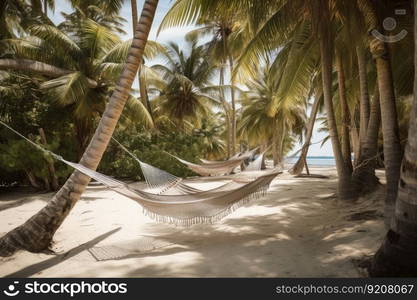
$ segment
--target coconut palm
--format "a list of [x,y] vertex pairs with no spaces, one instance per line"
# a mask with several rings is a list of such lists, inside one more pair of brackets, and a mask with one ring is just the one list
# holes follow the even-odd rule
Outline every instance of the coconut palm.
[[[140,96],[142,102],[146,107],[153,121],[154,121],[153,113],[148,94],[147,87],[146,73],[144,71],[144,66],[140,68],[138,75],[138,80]],[[137,1],[135,0],[131,0],[132,21],[133,29],[134,30],[135,30],[137,23],[138,14],[137,11]]]
[[[41,0],[32,0],[28,1],[20,0],[5,0],[0,2],[0,28],[3,28],[0,32],[0,40],[7,38],[14,38],[23,34],[29,25],[42,23],[53,24],[42,11],[43,7]],[[54,7],[54,0],[46,0],[51,9]]]
[[123,28],[123,24],[126,20],[122,17],[119,16],[119,12],[123,3],[123,0],[111,0],[107,1],[91,0],[69,0],[74,10],[74,11],[68,14],[64,12],[61,12],[65,19],[60,25],[60,28],[65,30],[67,32],[76,34],[77,30],[81,27],[80,22],[85,19],[90,19],[112,31],[123,34],[125,34]]
[[[305,114],[305,99],[299,99],[297,102],[294,98],[282,96],[279,92],[278,84],[274,70],[267,66],[259,71],[258,79],[253,79],[247,82],[248,91],[242,102],[242,108],[241,119],[239,123],[239,131],[240,135],[246,136],[251,144],[256,144],[261,145],[267,143],[272,143],[271,149],[275,166],[283,162],[286,137],[292,134],[300,134],[304,126]],[[271,106],[275,107],[271,114]]]
[[[96,169],[109,142],[128,98],[131,86],[141,62],[147,39],[152,23],[156,8],[158,4],[158,0],[146,0],[144,6],[132,43],[127,56],[126,63],[123,67],[120,78],[112,94],[93,137],[80,162],[83,165],[93,170]],[[50,245],[55,232],[60,226],[74,205],[76,204],[91,179],[76,170],[64,185],[47,205],[25,223],[8,233],[0,239],[0,255],[4,256],[13,254],[17,249],[24,249],[35,252],[41,251],[47,249]]]
[[148,81],[151,86],[150,91],[156,95],[153,101],[156,105],[155,114],[162,116],[167,116],[179,126],[184,128],[184,122],[189,122],[193,123],[198,127],[202,118],[207,117],[213,106],[218,106],[219,102],[212,94],[220,89],[211,84],[211,80],[216,71],[215,67],[207,57],[207,51],[206,47],[197,45],[197,40],[194,39],[187,42],[187,46],[185,51],[181,50],[177,44],[173,43],[166,44],[166,50],[160,54],[164,60],[164,64],[156,64],[151,67],[152,70],[161,74],[163,81]]
[[[314,38],[319,44],[322,68],[323,93],[331,139],[339,177],[338,191],[341,198],[350,198],[354,195],[351,178],[351,171],[345,166],[333,106],[332,82],[333,60],[333,46],[334,34],[330,29],[336,28],[336,24],[339,25],[343,19],[343,15],[337,11],[339,2],[327,0],[312,3],[303,1],[270,1],[260,4],[255,1],[227,1],[227,4],[221,1],[187,0],[181,0],[176,3],[177,9],[184,12],[178,23],[183,24],[191,23],[198,19],[200,15],[205,15],[211,10],[219,14],[233,10],[239,10],[248,15],[247,19],[251,20],[252,27],[257,29],[252,39],[248,44],[241,56],[238,65],[247,70],[253,69],[254,65],[259,64],[262,57],[265,57],[265,53],[278,49],[303,26],[310,22],[310,30],[308,35]],[[184,2],[189,2],[186,7]]]
[[[417,199],[417,134],[417,72],[414,77],[414,97],[413,106],[410,119],[408,139],[401,168],[401,175],[398,187],[398,193],[393,221],[384,241],[374,258],[370,271],[370,276],[380,276],[389,277],[408,276],[413,277],[417,276],[417,261],[415,257],[417,241],[417,205],[415,199]],[[417,6],[415,6],[414,17],[414,29],[417,30]],[[417,46],[414,51],[415,67],[417,69]],[[414,36],[416,46],[417,44],[417,37]]]
[[[250,33],[247,27],[248,23],[239,14],[239,10],[233,10],[228,7],[222,6],[219,14],[216,6],[212,6],[210,10],[205,10],[206,14],[189,15],[190,12],[197,13],[194,9],[204,3],[200,1],[187,0],[179,0],[170,9],[162,21],[158,31],[161,31],[169,27],[184,25],[186,23],[192,21],[199,27],[188,34],[201,38],[209,37],[210,39],[207,44],[214,63],[218,64],[220,73],[219,76],[219,85],[223,86],[225,81],[225,74],[228,70],[231,88],[235,86],[235,61],[243,48],[247,40]],[[225,113],[227,123],[228,137],[228,155],[234,155],[236,150],[236,89],[230,88],[230,104],[226,102],[225,93],[221,93],[220,97]],[[210,6],[211,2],[206,4]]]
[[[393,214],[398,187],[398,182],[400,175],[400,168],[402,153],[400,142],[397,112],[396,107],[396,99],[394,89],[394,85],[389,51],[388,47],[384,41],[371,34],[369,43],[371,52],[375,60],[376,64],[381,110],[381,120],[384,144],[384,163],[386,167],[387,191],[385,206],[385,214],[386,222],[388,222]],[[357,1],[359,8],[362,10],[366,24],[370,33],[373,29],[382,32],[380,24],[380,16],[378,16],[376,9],[371,1],[368,0],[364,1]]]
[[[77,23],[81,26],[76,30],[76,34],[69,34],[52,25],[33,25],[28,30],[31,35],[18,39],[10,39],[6,41],[14,52],[13,59],[0,59],[0,69],[17,70],[42,75],[46,78],[41,86],[46,93],[46,97],[58,105],[72,110],[76,121],[74,129],[80,157],[91,138],[97,120],[104,110],[108,95],[114,88],[114,81],[120,73],[131,41],[122,42],[114,32],[90,19],[84,19]],[[129,96],[126,113],[132,118],[143,121],[145,125],[151,125],[152,121],[143,105],[133,97]],[[152,57],[158,45],[150,42],[145,52],[145,57]]]
[[212,160],[217,160],[224,156],[225,144],[221,136],[223,129],[219,120],[220,116],[218,113],[210,118],[203,120],[201,128],[196,128],[192,131],[194,135],[200,137],[202,141],[202,146],[201,144],[202,151],[201,155],[207,159]]

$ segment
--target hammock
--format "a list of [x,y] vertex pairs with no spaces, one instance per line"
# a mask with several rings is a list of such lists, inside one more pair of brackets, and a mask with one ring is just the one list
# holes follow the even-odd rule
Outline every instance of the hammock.
[[158,222],[187,226],[198,224],[212,224],[220,220],[251,200],[263,197],[266,193],[272,180],[280,173],[278,170],[271,170],[254,180],[244,179],[240,182],[236,181],[232,181],[216,189],[191,194],[181,195],[155,194],[131,187],[127,184],[92,170],[82,165],[62,160],[65,163],[84,174],[102,183],[112,190],[137,202],[143,207],[143,213]]
[[[177,192],[181,192],[185,194],[193,193],[202,191],[182,182],[183,179],[146,163],[142,162],[135,154],[130,151],[122,144],[114,138],[112,138],[115,142],[140,165],[143,174],[148,185],[154,192],[158,192],[158,188],[159,189],[169,186],[171,190],[175,189]],[[262,158],[265,152],[252,162],[251,161],[246,169],[248,171],[256,171],[261,170]],[[241,156],[252,156],[257,149],[258,148],[252,150],[247,152]],[[215,163],[212,160],[211,163]],[[240,154],[234,155],[239,156]]]
[[[223,161],[213,161],[204,159],[200,159],[200,160],[203,164],[218,163],[225,162]],[[233,156],[229,158],[229,160],[232,159],[237,159],[241,154],[241,152],[236,153],[234,156]]]
[[281,172],[277,169],[260,172],[263,174],[255,179],[252,174],[248,176],[244,175],[225,184],[215,189],[208,191],[198,192],[190,194],[180,195],[169,194],[169,189],[158,193],[153,193],[135,188],[115,179],[90,169],[80,164],[71,162],[33,142],[1,121],[0,122],[5,126],[36,147],[44,152],[49,154],[54,158],[68,165],[89,177],[103,184],[114,191],[139,203],[143,208],[144,214],[159,222],[188,226],[196,224],[208,223],[212,224],[226,216],[242,205],[253,199],[257,199],[264,196],[272,180]]
[[224,161],[211,161],[208,163],[197,164],[189,162],[169,153],[168,154],[176,159],[198,174],[202,176],[214,176],[225,175],[230,174],[233,170],[239,166],[247,159],[253,156],[253,153],[258,149],[256,148],[243,154],[236,158],[232,158],[228,160]]
[[149,188],[154,192],[158,193],[162,193],[169,189],[173,189],[180,193],[186,194],[189,193],[200,192],[201,190],[195,188],[183,183],[183,179],[151,165],[141,161],[141,160],[118,141],[112,137],[112,140],[116,142],[121,148],[123,150],[133,158],[140,166],[146,182]]
[[266,152],[267,151],[263,151],[259,156],[255,158],[255,160],[249,163],[244,172],[251,171],[260,171],[262,167],[262,164],[264,156]]

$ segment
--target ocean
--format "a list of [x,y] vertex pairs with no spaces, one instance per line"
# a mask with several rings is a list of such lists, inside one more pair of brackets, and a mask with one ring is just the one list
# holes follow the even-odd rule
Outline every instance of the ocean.
[[[330,156],[307,156],[307,163],[309,166],[316,167],[322,167],[335,166],[335,161],[334,157]],[[297,161],[299,157],[297,156],[298,157],[294,157],[286,158],[285,162],[288,164],[293,164]]]

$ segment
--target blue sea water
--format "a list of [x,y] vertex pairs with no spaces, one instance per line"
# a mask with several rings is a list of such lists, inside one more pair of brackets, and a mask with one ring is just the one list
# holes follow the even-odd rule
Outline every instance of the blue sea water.
[[[335,161],[334,157],[330,156],[307,156],[307,164],[310,166],[324,167],[331,166],[335,166]],[[286,158],[286,163],[289,164],[293,164],[297,161],[299,157],[297,156],[298,157],[294,157]]]

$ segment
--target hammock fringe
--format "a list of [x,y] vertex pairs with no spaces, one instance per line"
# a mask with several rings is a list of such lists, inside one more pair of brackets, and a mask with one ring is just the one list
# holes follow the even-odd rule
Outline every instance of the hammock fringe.
[[149,210],[142,206],[143,214],[158,223],[171,224],[178,226],[188,227],[199,224],[210,224],[212,225],[220,221],[241,207],[253,201],[258,200],[262,198],[266,195],[269,188],[268,184],[258,188],[257,190],[249,194],[240,200],[234,203],[228,207],[216,214],[211,216],[201,216],[186,218],[178,218],[170,216],[161,215],[157,213],[153,212]]

